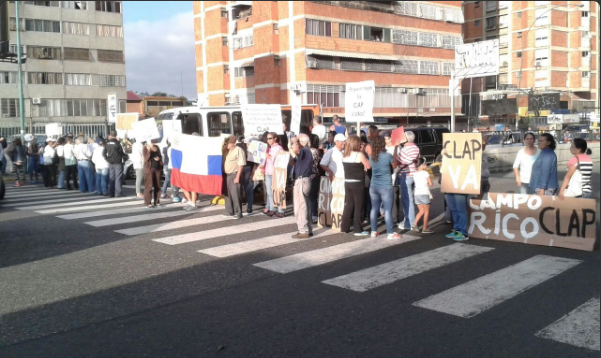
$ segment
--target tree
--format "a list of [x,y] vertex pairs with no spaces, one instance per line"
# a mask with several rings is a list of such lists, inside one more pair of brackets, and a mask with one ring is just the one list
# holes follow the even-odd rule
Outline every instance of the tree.
[[166,97],[168,96],[166,92],[155,92],[150,96],[162,97]]

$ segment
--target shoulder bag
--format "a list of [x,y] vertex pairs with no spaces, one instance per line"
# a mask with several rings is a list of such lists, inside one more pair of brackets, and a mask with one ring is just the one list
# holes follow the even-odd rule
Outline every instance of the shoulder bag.
[[564,192],[564,197],[579,197],[583,195],[582,186],[582,175],[579,169],[579,159],[580,158],[576,157],[578,162],[576,171],[575,171],[570,179],[568,186]]

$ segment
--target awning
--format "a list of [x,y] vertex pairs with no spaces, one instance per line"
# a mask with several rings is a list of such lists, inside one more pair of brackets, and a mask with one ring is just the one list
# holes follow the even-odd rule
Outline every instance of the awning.
[[242,63],[243,64],[239,66],[242,67],[254,67],[254,61],[250,61]]
[[398,56],[384,55],[364,53],[354,52],[331,51],[327,50],[311,49],[306,50],[307,55],[316,55],[337,57],[367,59],[382,60],[400,61],[402,58]]

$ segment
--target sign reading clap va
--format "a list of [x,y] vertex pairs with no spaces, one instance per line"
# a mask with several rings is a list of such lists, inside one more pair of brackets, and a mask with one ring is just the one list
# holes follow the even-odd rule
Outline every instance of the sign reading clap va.
[[480,194],[480,189],[482,158],[482,136],[478,133],[443,133],[443,149],[442,178],[441,191],[445,193],[468,194]]
[[470,237],[548,246],[553,246],[581,250],[592,251],[596,240],[596,215],[595,200],[570,198],[562,199],[552,196],[489,193],[487,199],[470,199],[470,226],[468,232]]

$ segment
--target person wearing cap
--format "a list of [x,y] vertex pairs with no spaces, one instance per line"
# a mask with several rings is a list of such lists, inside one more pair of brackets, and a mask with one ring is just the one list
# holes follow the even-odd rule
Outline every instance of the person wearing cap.
[[50,136],[47,140],[48,145],[44,149],[43,155],[44,165],[44,169],[47,177],[47,181],[45,186],[50,189],[55,189],[57,184],[57,174],[58,170],[57,166],[58,158],[56,147],[56,140]]
[[332,181],[336,178],[344,179],[345,175],[344,176],[343,159],[343,152],[345,145],[346,137],[342,134],[337,134],[334,138],[335,145],[332,149],[327,151],[324,156],[320,163],[321,167],[328,175],[330,180]]
[[244,150],[238,146],[236,136],[232,135],[227,138],[227,154],[224,163],[224,170],[227,177],[227,195],[225,198],[225,205],[228,217],[229,215],[233,219],[240,219],[243,217],[242,210],[241,187],[241,182],[240,178],[246,164],[246,156]]

